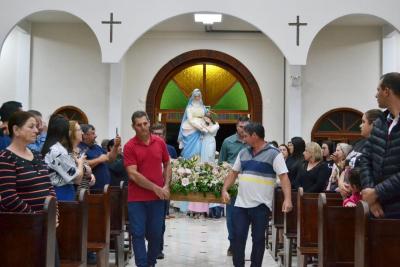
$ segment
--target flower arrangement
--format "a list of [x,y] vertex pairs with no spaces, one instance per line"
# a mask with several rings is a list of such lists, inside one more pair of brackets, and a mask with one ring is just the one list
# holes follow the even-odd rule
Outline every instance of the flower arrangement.
[[[203,193],[204,197],[209,193],[218,199],[221,197],[221,192],[224,182],[225,177],[227,176],[231,169],[231,167],[228,163],[224,162],[222,164],[204,163],[199,162],[199,157],[194,157],[190,159],[177,158],[179,159],[172,160],[172,176],[170,190],[172,194],[182,194],[187,195],[191,193]],[[232,195],[237,195],[237,184],[236,184],[230,188],[229,193]]]

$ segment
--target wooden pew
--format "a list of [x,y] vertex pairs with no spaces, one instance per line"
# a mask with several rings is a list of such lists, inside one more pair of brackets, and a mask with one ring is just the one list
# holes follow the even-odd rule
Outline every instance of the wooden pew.
[[[288,213],[284,213],[284,222],[283,235],[284,239],[283,264],[286,267],[287,267],[291,266],[292,260],[292,249],[295,239],[296,241],[297,235],[297,191],[292,191],[291,193],[291,197],[293,206],[293,210],[292,211]],[[282,257],[278,260],[282,261]]]
[[277,186],[274,190],[274,196],[272,206],[272,219],[271,223],[272,227],[272,233],[271,238],[272,240],[270,248],[270,252],[272,256],[276,261],[279,247],[279,234],[283,231],[284,223],[284,216],[282,210],[282,206],[284,199],[283,192],[281,188]]
[[106,185],[103,191],[95,191],[91,190],[87,197],[88,201],[88,242],[87,247],[89,252],[96,252],[97,256],[97,266],[100,267],[109,266],[109,256],[110,234],[110,194],[109,187],[110,186]]
[[354,232],[355,226],[355,208],[347,207],[342,207],[343,199],[328,198],[325,193],[321,193],[319,197],[318,208],[318,258],[319,266],[335,266],[339,267],[354,266],[354,248],[355,236]]
[[[319,193],[304,193],[303,188],[300,187],[298,190],[297,199],[297,246],[298,266],[306,266],[309,256],[316,256],[318,253],[318,203]],[[340,194],[336,193],[325,193],[324,195],[329,198],[337,199],[341,204],[342,200]]]
[[366,202],[360,201],[356,208],[355,249],[355,267],[395,266],[398,266],[400,262],[400,220],[390,219],[381,219],[371,218],[368,205]]
[[110,227],[110,250],[115,251],[116,265],[119,267],[125,266],[124,251],[124,236],[125,212],[125,208],[124,203],[125,199],[123,187],[125,182],[121,181],[120,186],[110,186],[110,212],[111,216]]
[[80,267],[86,266],[87,260],[87,246],[88,224],[88,212],[87,191],[83,189],[79,192],[78,201],[60,201],[58,204],[60,219],[59,225],[57,229],[57,239],[61,264],[62,267],[74,267],[72,266]]
[[128,205],[128,183],[124,183],[123,192],[124,202],[123,202],[125,214],[125,220],[124,225],[125,223],[124,240],[124,257],[125,261],[128,261],[131,257],[133,252],[131,235],[129,229],[129,224]]
[[45,201],[44,210],[42,213],[22,213],[0,212],[0,230],[1,228],[0,241],[1,246],[0,253],[0,265],[6,267],[10,266],[15,267],[19,266],[30,267],[54,267],[55,261],[55,244],[56,230],[56,200],[52,197],[47,197]]

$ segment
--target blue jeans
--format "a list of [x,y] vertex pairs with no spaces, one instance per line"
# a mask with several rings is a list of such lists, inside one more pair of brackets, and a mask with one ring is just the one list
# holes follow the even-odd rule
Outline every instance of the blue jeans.
[[233,263],[235,267],[245,267],[245,249],[249,227],[251,224],[252,234],[251,232],[252,238],[251,267],[261,267],[265,249],[265,233],[270,213],[269,209],[264,203],[254,208],[248,208],[234,207],[233,212],[234,219],[233,224],[234,237],[233,240]]
[[232,216],[234,206],[236,199],[236,197],[232,197],[230,203],[232,204],[227,204],[226,207],[226,221],[228,233],[228,240],[230,241],[230,245],[232,248],[233,234],[233,214]]
[[[130,230],[132,237],[133,248],[136,266],[141,267],[146,267],[149,265],[155,265],[157,256],[160,252],[160,247],[162,236],[162,228],[165,215],[165,202],[162,200],[155,200],[153,201],[128,202],[128,211]],[[148,250],[146,253],[145,237],[148,242]]]

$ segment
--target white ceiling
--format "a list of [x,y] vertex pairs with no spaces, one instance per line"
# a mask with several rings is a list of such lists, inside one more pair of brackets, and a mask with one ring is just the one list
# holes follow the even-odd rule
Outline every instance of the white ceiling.
[[[201,23],[194,23],[194,14],[186,14],[171,18],[153,27],[150,31],[166,32],[171,31],[194,32],[199,32],[204,31],[204,25]],[[57,11],[47,11],[33,14],[25,19],[34,23],[82,23],[82,20],[68,13]],[[387,23],[383,20],[374,16],[364,15],[350,15],[337,19],[328,25],[345,26],[381,26]],[[223,15],[221,23],[216,23],[211,27],[215,30],[226,30],[249,31],[257,31],[257,28],[250,24],[242,20],[232,16],[227,15]]]

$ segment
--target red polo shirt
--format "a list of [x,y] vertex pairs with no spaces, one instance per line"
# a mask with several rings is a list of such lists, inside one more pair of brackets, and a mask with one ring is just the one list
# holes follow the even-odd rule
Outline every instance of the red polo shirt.
[[[165,163],[169,161],[169,154],[165,142],[157,136],[151,134],[148,146],[144,143],[136,136],[128,141],[124,147],[124,163],[125,167],[136,165],[139,173],[155,184],[161,187],[164,186],[164,178],[162,172],[162,163]],[[128,202],[137,201],[143,201],[158,200],[159,198],[154,192],[141,187],[130,179],[129,178],[128,189]]]

